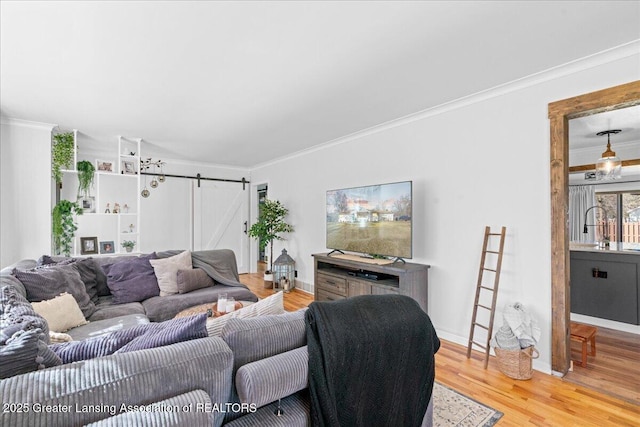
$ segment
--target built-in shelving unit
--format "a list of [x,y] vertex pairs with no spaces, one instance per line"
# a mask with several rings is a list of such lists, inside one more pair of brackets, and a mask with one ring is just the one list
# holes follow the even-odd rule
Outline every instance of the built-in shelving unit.
[[[110,156],[98,157],[90,152],[84,151],[78,143],[78,131],[74,130],[74,169],[63,171],[63,180],[60,192],[60,199],[76,201],[84,208],[83,214],[76,217],[78,229],[76,231],[71,256],[90,255],[110,255],[102,250],[102,242],[111,242],[115,254],[127,253],[120,243],[126,240],[136,241],[134,250],[139,250],[140,244],[140,154],[142,141],[139,137],[135,139],[118,136],[117,149]],[[93,187],[88,198],[78,196],[78,178],[75,166],[81,160],[91,161],[96,168]],[[98,254],[83,254],[80,246],[81,238],[96,237],[98,244]]]

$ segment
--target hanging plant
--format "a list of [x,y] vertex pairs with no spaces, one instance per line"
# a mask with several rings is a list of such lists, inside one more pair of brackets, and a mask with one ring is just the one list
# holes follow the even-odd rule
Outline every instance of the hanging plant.
[[62,133],[53,136],[52,155],[52,176],[56,183],[62,183],[62,169],[68,169],[72,166],[74,155],[74,136],[72,132]]
[[80,215],[84,212],[78,203],[65,200],[61,200],[54,208],[52,212],[52,229],[54,241],[54,250],[56,255],[64,254],[66,256],[70,256],[73,239],[77,226],[74,220],[74,215]]
[[78,179],[79,183],[78,188],[78,197],[90,197],[90,189],[93,185],[95,168],[91,162],[87,161],[81,161],[77,163],[76,167],[78,174]]
[[261,207],[258,221],[251,226],[248,233],[250,237],[258,239],[260,249],[264,250],[269,243],[270,247],[270,259],[269,257],[270,267],[268,272],[272,272],[273,262],[273,240],[285,240],[280,234],[294,231],[293,226],[287,223],[284,219],[288,213],[288,209],[283,206],[279,201],[266,199],[264,203]]

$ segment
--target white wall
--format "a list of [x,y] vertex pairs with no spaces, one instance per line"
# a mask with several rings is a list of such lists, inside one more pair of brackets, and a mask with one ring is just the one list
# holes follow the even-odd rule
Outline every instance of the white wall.
[[51,251],[51,200],[52,184],[50,163],[51,149],[51,132],[53,125],[15,120],[3,119],[1,124],[0,147],[0,266],[5,267],[21,259],[37,257]]
[[414,262],[430,264],[428,311],[440,336],[466,345],[478,271],[484,226],[508,227],[498,303],[497,327],[502,324],[500,312],[505,303],[521,301],[542,326],[542,339],[538,346],[541,356],[533,365],[539,370],[550,372],[551,350],[550,212],[548,103],[635,80],[640,77],[640,55],[636,45],[633,50],[626,49],[597,56],[438,108],[292,157],[259,167],[252,171],[252,183],[269,182],[269,198],[281,200],[290,210],[290,221],[297,231],[275,248],[286,247],[295,259],[300,281],[313,282],[313,264],[311,254],[325,251],[325,191],[330,189],[413,179],[414,217]]

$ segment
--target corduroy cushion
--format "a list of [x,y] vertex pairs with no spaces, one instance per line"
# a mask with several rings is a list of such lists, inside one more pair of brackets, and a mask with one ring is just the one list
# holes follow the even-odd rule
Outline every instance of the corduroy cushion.
[[116,353],[123,353],[164,346],[184,341],[206,337],[206,314],[181,318],[159,323],[142,324],[131,328],[114,332],[90,339],[50,345],[51,349],[61,358],[64,363],[68,363],[100,357]]
[[64,293],[54,298],[46,301],[32,303],[33,310],[46,319],[50,330],[54,332],[65,332],[72,328],[88,323],[82,313],[78,305],[73,296],[68,293]]
[[270,315],[241,319],[230,319],[222,333],[222,337],[234,353],[234,372],[242,365],[306,345],[306,334],[304,316],[306,308],[298,311],[276,315]]
[[49,266],[44,266],[26,271],[14,269],[12,273],[16,278],[22,282],[27,292],[27,299],[32,302],[37,302],[52,299],[64,292],[69,292],[77,302],[85,318],[90,317],[96,310],[95,304],[91,301],[79,273],[78,267],[73,262],[69,264],[57,264]]
[[47,345],[49,341],[49,333],[46,321],[36,313],[26,299],[14,288],[10,286],[4,286],[0,291],[0,343],[0,378],[6,378],[16,375],[61,364],[61,360],[53,353]]
[[94,304],[98,302],[97,281],[97,273],[101,268],[96,264],[92,258],[78,259],[62,257],[54,257],[47,255],[42,255],[37,261],[37,266],[43,266],[64,265],[73,263],[77,266],[80,277],[85,286],[86,291],[90,298],[90,299]]
[[[174,426],[207,427],[214,425],[213,417],[210,411],[206,411],[201,408],[211,408],[212,403],[208,394],[202,390],[195,390],[158,402],[142,405],[142,409],[125,412],[87,425],[85,427],[110,427],[133,426],[144,426],[165,427]],[[178,408],[178,410],[168,410],[173,408]],[[185,408],[193,408],[186,411]]]
[[308,348],[304,346],[241,366],[236,373],[235,381],[237,393],[241,403],[252,403],[259,407],[290,395],[307,387],[308,383]]

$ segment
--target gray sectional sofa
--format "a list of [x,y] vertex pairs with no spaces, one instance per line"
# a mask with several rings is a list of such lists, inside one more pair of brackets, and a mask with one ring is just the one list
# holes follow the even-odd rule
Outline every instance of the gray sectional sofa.
[[[304,309],[296,312],[245,318],[229,318],[220,336],[206,337],[159,347],[99,357],[57,366],[45,367],[0,380],[0,392],[3,407],[0,413],[0,425],[15,426],[106,426],[139,425],[167,426],[171,425],[244,427],[253,426],[277,426],[290,427],[311,425],[308,368],[307,332]],[[79,341],[109,330],[125,329],[149,321],[147,301],[133,306],[137,312],[111,317],[105,315],[122,307],[112,307],[106,294],[97,305],[94,313],[99,319],[68,333]],[[26,296],[25,288],[5,271],[0,275],[2,294],[7,287],[15,288],[22,297]],[[430,402],[422,426],[431,426],[432,406]],[[39,352],[46,350],[46,345],[38,341]],[[172,310],[176,312],[185,308],[176,303]],[[46,340],[45,324],[40,339]],[[29,268],[30,261],[19,266]],[[232,276],[235,263],[230,272],[223,274]],[[0,370],[4,364],[0,354]],[[171,256],[174,251],[159,256]]]

